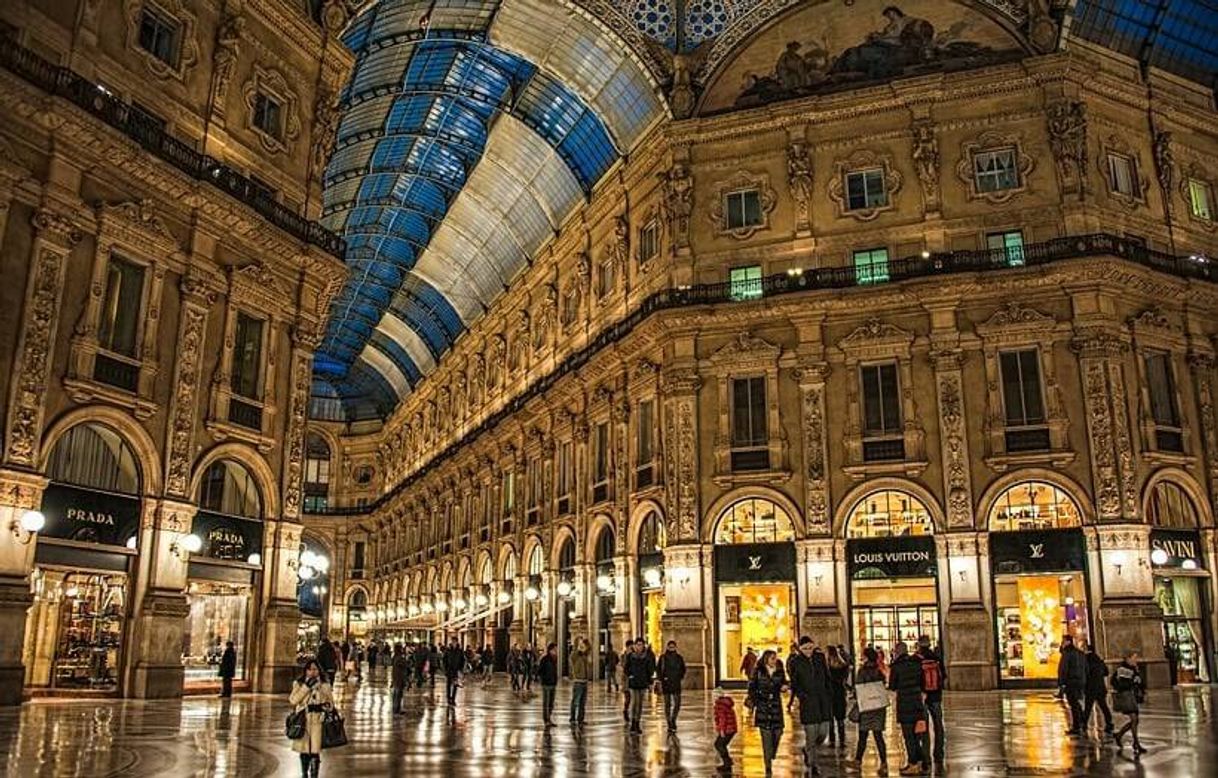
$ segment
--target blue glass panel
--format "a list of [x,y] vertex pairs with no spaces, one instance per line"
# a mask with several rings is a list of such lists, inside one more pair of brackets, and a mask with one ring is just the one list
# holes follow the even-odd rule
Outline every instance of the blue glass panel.
[[402,346],[379,331],[372,332],[369,342],[374,346],[387,355],[408,379],[412,387],[422,378],[421,372]]

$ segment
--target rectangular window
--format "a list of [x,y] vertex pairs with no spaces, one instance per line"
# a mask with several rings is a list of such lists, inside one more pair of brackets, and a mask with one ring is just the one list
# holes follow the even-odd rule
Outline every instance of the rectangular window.
[[610,294],[614,289],[616,285],[615,262],[612,257],[606,256],[598,265],[597,272],[598,276],[597,283],[597,287],[599,296],[604,297]]
[[875,168],[859,171],[849,172],[845,175],[847,211],[885,207],[888,203],[883,168]]
[[572,441],[563,441],[558,448],[558,458],[557,489],[559,497],[569,495],[572,481],[571,474],[573,445]]
[[885,282],[889,280],[888,259],[888,248],[875,248],[866,250],[858,250],[853,252],[853,265],[855,270],[857,284],[867,284]]
[[863,461],[887,461],[904,459],[905,455],[897,373],[897,365],[893,363],[862,366],[859,370],[863,396]]
[[232,362],[231,390],[235,394],[248,399],[260,400],[260,392],[264,322],[243,313],[237,313]]
[[654,401],[648,400],[639,403],[636,428],[637,441],[636,450],[636,461],[639,466],[651,463],[653,458],[653,445],[655,429],[654,408]]
[[728,193],[725,197],[725,225],[728,230],[735,230],[763,225],[764,218],[760,200],[760,194],[757,188]]
[[357,541],[354,546],[352,567],[353,577],[361,577],[365,566],[365,543],[361,541]]
[[1025,264],[1023,236],[1021,230],[990,233],[986,235],[987,248],[992,252],[1003,252],[1001,256],[1005,255],[1006,264],[1010,266],[1021,266]]
[[593,484],[592,503],[598,503],[609,499],[609,467],[610,447],[609,424],[601,423],[596,426],[593,444],[594,449]]
[[530,505],[536,507],[542,504],[544,495],[543,484],[543,469],[541,459],[533,459],[529,466],[530,478]]
[[138,41],[140,47],[168,65],[176,67],[178,62],[181,25],[175,18],[145,2],[140,14]]
[[1130,197],[1136,197],[1136,174],[1133,161],[1129,156],[1109,151],[1107,158],[1110,185],[1114,193]]
[[255,95],[253,119],[254,125],[268,135],[277,139],[282,139],[282,107],[279,100],[259,90]]
[[104,298],[99,325],[99,345],[108,351],[135,359],[144,281],[145,268],[112,255],[107,267]]
[[653,219],[641,228],[639,235],[639,262],[645,262],[657,256],[659,252],[659,239],[660,233],[658,220]]
[[502,515],[506,517],[512,514],[515,505],[514,498],[514,471],[509,470],[502,474],[501,483],[501,493]]
[[1050,449],[1051,443],[1047,426],[1040,371],[1039,353],[1036,348],[1001,353],[999,357],[1006,428],[1004,432],[1006,451],[1012,453]]
[[1195,179],[1189,179],[1189,195],[1193,217],[1208,221],[1213,219],[1211,207],[1212,198],[1210,185],[1206,182]]
[[1165,352],[1153,352],[1147,354],[1144,359],[1150,399],[1151,413],[1156,426],[1179,429],[1180,424],[1173,373],[1169,354]]
[[991,193],[1017,188],[1020,184],[1016,161],[1016,153],[1013,147],[975,152],[973,156],[975,183],[977,193]]
[[731,466],[733,471],[750,470],[764,470],[769,467],[767,402],[766,397],[766,378],[761,376],[731,380]]
[[730,272],[730,295],[733,300],[744,300],[761,298],[763,292],[762,271],[760,264],[742,267],[732,268]]

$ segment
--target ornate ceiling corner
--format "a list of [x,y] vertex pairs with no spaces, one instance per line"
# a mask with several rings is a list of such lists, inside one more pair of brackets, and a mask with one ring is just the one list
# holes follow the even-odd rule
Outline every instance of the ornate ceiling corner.
[[[983,132],[974,138],[963,142],[960,147],[960,158],[956,166],[957,177],[964,183],[969,200],[983,200],[994,205],[1003,204],[1028,191],[1028,179],[1035,166],[1035,159],[1025,152],[1021,134],[1015,133],[1006,133],[992,130]],[[977,153],[1000,151],[1006,149],[1012,149],[1015,163],[1015,171],[1018,177],[1016,186],[995,191],[981,191],[978,186],[975,161]]]
[[[196,37],[197,17],[182,0],[125,0],[127,27],[127,48],[141,57],[149,72],[158,77],[184,81],[188,71],[197,64],[199,57],[199,45]],[[167,63],[139,45],[141,18],[145,7],[170,18],[180,26],[178,51],[175,64]]]

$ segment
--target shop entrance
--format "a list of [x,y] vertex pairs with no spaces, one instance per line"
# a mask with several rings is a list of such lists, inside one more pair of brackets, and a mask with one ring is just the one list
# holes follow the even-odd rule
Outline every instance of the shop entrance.
[[934,646],[940,643],[940,630],[934,578],[913,578],[900,580],[862,580],[852,582],[852,598],[851,619],[853,632],[860,647],[870,645],[882,650],[889,657],[896,642],[903,641],[912,648],[921,636],[928,636]]
[[57,691],[116,692],[119,686],[120,655],[123,648],[123,630],[128,594],[128,580],[126,574],[40,569],[35,572],[36,597],[40,594],[51,604],[46,613],[44,645],[54,646],[49,663],[49,687]]
[[[218,684],[218,667],[227,642],[232,641],[237,654],[236,682],[246,680],[247,648],[246,631],[252,593],[250,586],[201,580],[191,581],[188,590],[189,613],[183,640],[183,659],[186,685],[207,686]],[[243,575],[248,579],[249,572]]]
[[1145,513],[1153,526],[1150,538],[1150,554],[1155,586],[1155,599],[1163,614],[1163,638],[1171,683],[1209,683],[1213,679],[1212,652],[1213,638],[1210,628],[1210,604],[1208,594],[1211,585],[1204,545],[1199,530],[1200,521],[1194,501],[1184,489],[1175,482],[1158,481],[1149,492]]
[[637,546],[637,588],[641,610],[641,634],[647,641],[649,645],[658,647],[663,645],[662,620],[666,604],[664,584],[665,574],[663,550],[666,544],[664,525],[655,511],[650,511],[640,524]]
[[715,533],[716,637],[719,681],[737,684],[748,681],[745,659],[750,647],[758,659],[767,650],[775,650],[781,658],[787,656],[796,637],[798,608],[795,584],[794,528],[789,513],[773,501],[760,498],[747,498],[732,504],[719,516]]

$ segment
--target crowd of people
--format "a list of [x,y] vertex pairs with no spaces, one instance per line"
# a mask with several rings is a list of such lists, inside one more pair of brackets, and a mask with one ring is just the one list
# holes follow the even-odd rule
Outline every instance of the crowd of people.
[[[732,771],[730,744],[739,729],[739,718],[750,718],[761,740],[766,776],[771,775],[788,717],[803,730],[802,754],[806,775],[819,776],[818,753],[822,748],[847,749],[847,722],[856,725],[854,756],[840,761],[847,770],[860,771],[870,741],[874,743],[881,777],[888,775],[889,748],[884,736],[891,706],[902,736],[903,760],[899,775],[927,775],[947,757],[942,698],[948,675],[940,651],[923,635],[914,647],[898,641],[888,657],[881,648],[866,645],[856,659],[843,645],[821,646],[806,635],[793,644],[784,663],[775,650],[746,651],[739,669],[748,680],[743,713],[738,717],[734,698],[718,686],[713,692],[714,745],[723,771]],[[453,641],[447,645],[323,642],[291,692],[293,710],[307,710],[309,725],[305,738],[294,740],[305,778],[318,775],[321,736],[314,737],[315,716],[333,708],[332,687],[338,678],[359,682],[366,662],[370,676],[388,667],[392,715],[402,715],[404,695],[409,688],[435,688],[437,674],[443,673],[449,712],[456,709],[459,691],[469,681],[492,682],[496,653],[487,645],[478,650]],[[1138,738],[1138,713],[1145,695],[1136,653],[1129,653],[1113,670],[1093,649],[1081,650],[1068,635],[1062,640],[1059,667],[1059,694],[1069,708],[1068,736],[1086,736],[1094,709],[1103,716],[1103,732],[1123,751],[1125,735],[1131,735],[1134,757],[1146,752]],[[622,717],[631,735],[641,734],[644,705],[649,694],[661,695],[668,734],[677,734],[687,667],[675,641],[669,640],[658,657],[645,639],[628,640],[620,655],[607,645],[600,653],[600,676],[609,692],[622,694]],[[513,691],[524,701],[532,698],[534,684],[540,687],[543,725],[552,728],[559,681],[564,674],[556,642],[541,648],[516,643],[503,658]],[[576,729],[584,727],[589,684],[593,681],[595,661],[589,641],[580,637],[567,651],[565,674],[570,678],[569,724]],[[1114,728],[1113,710],[1128,717],[1120,730]]]

